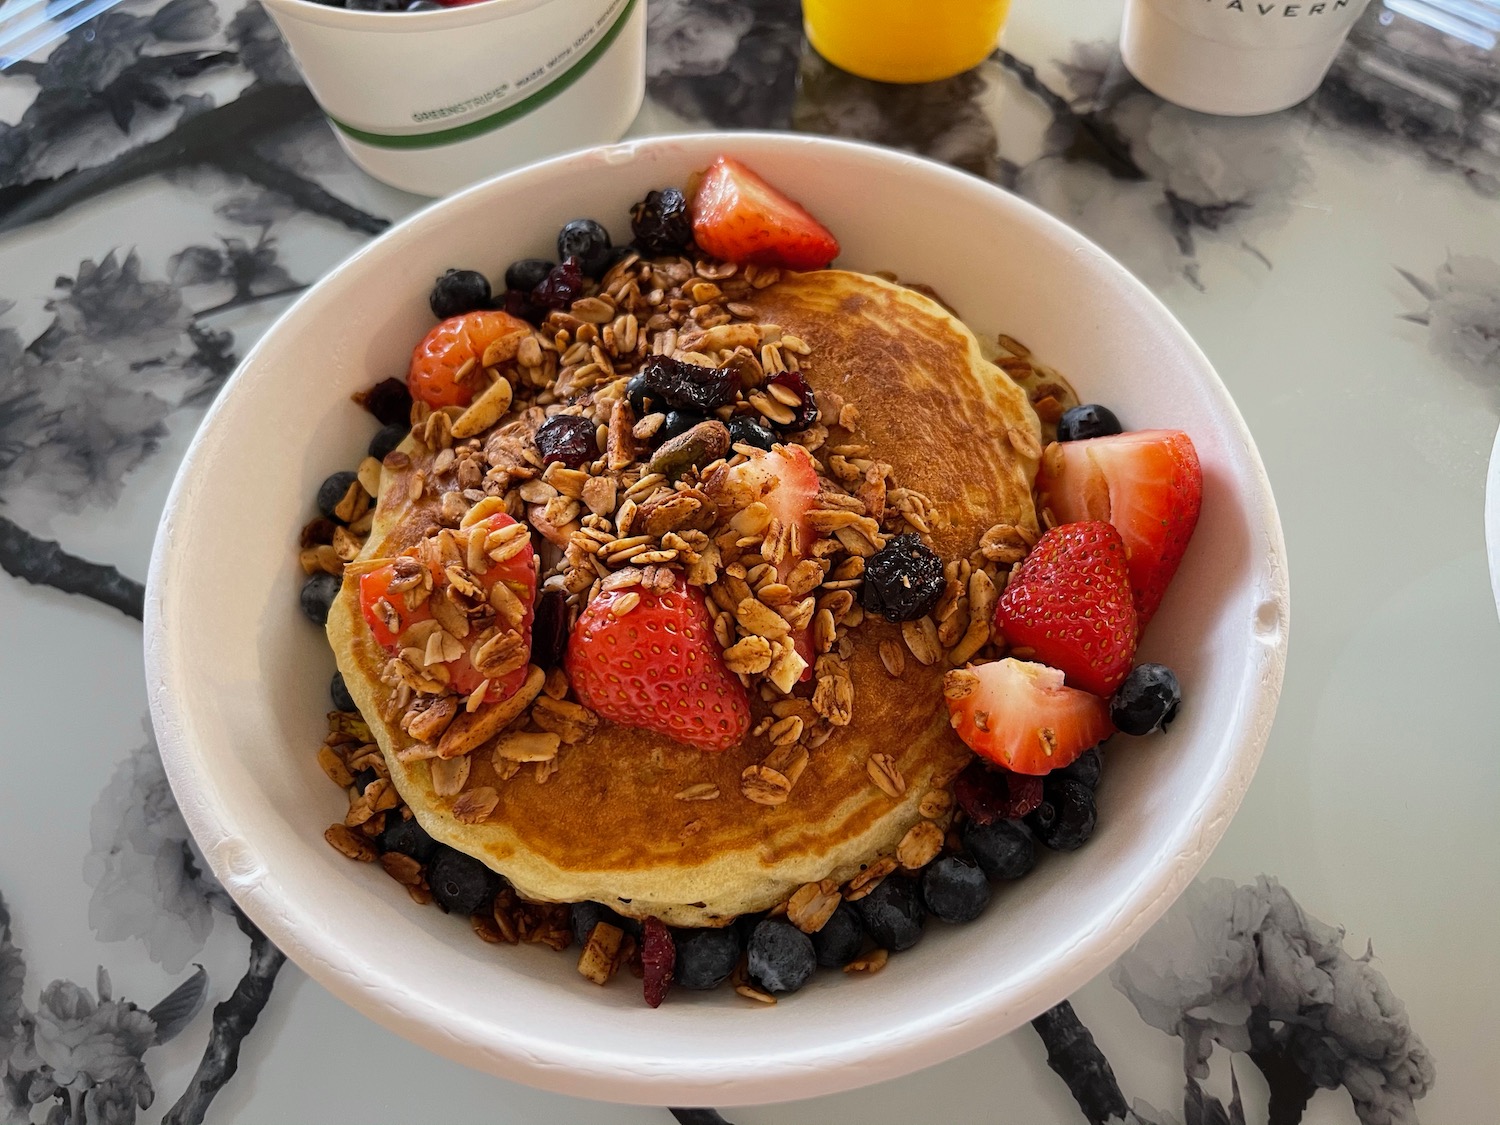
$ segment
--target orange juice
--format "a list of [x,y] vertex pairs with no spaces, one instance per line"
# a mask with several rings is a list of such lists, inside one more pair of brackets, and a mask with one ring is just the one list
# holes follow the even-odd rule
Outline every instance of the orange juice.
[[803,0],[805,31],[814,49],[835,66],[867,79],[896,83],[916,83],[942,80],[976,66],[993,50],[1009,7],[1009,0]]

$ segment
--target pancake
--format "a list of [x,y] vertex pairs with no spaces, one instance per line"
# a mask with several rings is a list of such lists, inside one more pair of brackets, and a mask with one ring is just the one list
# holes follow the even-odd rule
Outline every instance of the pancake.
[[[413,500],[412,474],[432,471],[434,452],[410,438],[383,471],[374,527],[330,614],[327,633],[349,689],[374,733],[400,795],[431,836],[480,859],[507,878],[522,897],[539,902],[599,901],[633,918],[655,916],[672,925],[710,926],[778,905],[804,883],[844,882],[893,852],[924,813],[943,829],[950,781],[973,755],[951,730],[940,686],[947,654],[924,666],[907,650],[901,626],[871,615],[851,629],[844,650],[854,697],[849,721],[808,751],[804,768],[783,804],[759,804],[742,793],[743,772],[776,752],[763,733],[721,753],[706,753],[646,730],[602,722],[590,737],[564,747],[548,771],[525,769],[502,781],[486,749],[473,752],[465,792],[489,786],[499,795],[493,811],[480,823],[462,823],[453,815],[453,798],[436,794],[430,759],[410,759],[414,742],[386,712],[391,690],[379,677],[387,658],[360,612],[357,574],[361,562],[399,555],[440,523],[441,497],[430,489]],[[737,316],[805,342],[800,369],[822,405],[854,407],[824,412],[824,422],[848,421],[873,459],[890,464],[900,485],[926,498],[926,540],[944,559],[984,561],[978,549],[984,532],[1003,523],[1037,534],[1032,488],[1040,452],[1040,424],[1023,390],[984,357],[974,334],[939,304],[916,292],[865,274],[831,270],[791,275],[740,297]],[[870,755],[889,755],[904,784],[877,784]],[[889,673],[879,654],[882,641],[900,647],[906,667],[900,676]],[[755,722],[771,714],[767,701],[752,696]],[[715,790],[717,799],[681,799]]]

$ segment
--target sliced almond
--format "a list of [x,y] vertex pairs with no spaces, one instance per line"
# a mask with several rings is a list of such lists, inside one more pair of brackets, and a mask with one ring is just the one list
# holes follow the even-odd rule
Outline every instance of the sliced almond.
[[540,692],[545,678],[545,672],[532,665],[520,689],[507,699],[488,704],[473,713],[466,712],[457,716],[444,733],[438,745],[439,757],[447,759],[466,754],[493,737],[527,708]]

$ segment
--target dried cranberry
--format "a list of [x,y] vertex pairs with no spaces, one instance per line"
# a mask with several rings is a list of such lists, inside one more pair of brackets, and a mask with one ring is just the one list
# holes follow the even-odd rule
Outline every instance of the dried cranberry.
[[1043,787],[1041,778],[992,768],[976,758],[959,774],[954,784],[955,799],[971,820],[984,825],[1003,819],[1019,819],[1034,810],[1042,801]]
[[673,186],[657,191],[651,191],[631,209],[631,224],[635,243],[644,253],[656,255],[679,253],[693,238],[691,215],[688,204],[682,192]]
[[770,383],[793,391],[801,399],[801,405],[793,408],[794,418],[792,422],[780,428],[793,432],[807,429],[818,422],[820,415],[814,395],[801,372],[788,370],[780,373],[770,379]]
[[539,324],[549,310],[542,307],[534,300],[530,292],[514,289],[506,289],[494,303],[495,308],[533,324]]
[[355,394],[353,399],[377,418],[383,425],[410,424],[411,396],[405,381],[392,378],[384,380],[365,391]]
[[591,419],[570,415],[557,415],[544,422],[536,432],[536,444],[545,464],[561,462],[568,468],[576,469],[598,456],[595,424]]
[[567,648],[568,636],[566,597],[562,591],[547,589],[539,594],[535,607],[532,628],[532,641],[531,662],[545,671],[560,666]]
[[733,403],[740,388],[740,378],[733,369],[704,367],[660,355],[653,355],[647,359],[638,373],[627,384],[627,393],[637,417],[663,410],[681,410],[707,414],[720,407]]
[[556,310],[565,309],[584,295],[586,284],[581,264],[576,257],[568,257],[551,271],[547,276],[532,292],[532,300],[542,308]]
[[671,988],[675,960],[675,944],[668,928],[657,918],[649,917],[645,919],[641,952],[644,975],[644,994],[646,1002],[652,1008],[658,1008]]

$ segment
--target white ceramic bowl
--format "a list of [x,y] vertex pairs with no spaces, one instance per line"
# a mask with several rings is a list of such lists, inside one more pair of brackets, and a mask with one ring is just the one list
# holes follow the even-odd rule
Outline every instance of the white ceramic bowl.
[[[487,182],[419,213],[358,252],[316,286],[266,334],[219,396],[179,471],[154,550],[146,603],[146,655],[154,720],[173,790],[214,871],[249,915],[308,973],[359,1010],[426,1047],[499,1075],[557,1091],[623,1102],[726,1105],[809,1097],[890,1078],[961,1053],[1011,1030],[1083,985],[1144,932],[1197,872],[1239,805],[1270,729],[1283,671],[1289,608],[1282,531],[1254,441],[1208,361],[1163,306],[1099,248],[1041,211],[981,180],[898,152],[804,136],[737,134],[650,139],[574,154]],[[1168,736],[1122,744],[1110,753],[1095,841],[1074,855],[1047,857],[1027,879],[1000,891],[984,918],[963,928],[932,924],[924,941],[869,980],[827,973],[773,1009],[753,1008],[727,992],[674,994],[658,1011],[645,1007],[633,978],[602,990],[581,980],[572,957],[538,947],[488,947],[459,920],[414,905],[376,865],[351,864],[321,839],[345,803],[315,765],[333,662],[322,633],[299,615],[295,537],[324,475],[356,464],[375,426],[348,395],[404,368],[411,346],[430,326],[429,281],[451,265],[499,273],[511,258],[546,253],[560,223],[587,214],[624,233],[628,206],[652,187],[680,183],[721,151],[734,152],[820,216],[843,242],[842,264],[934,283],[980,335],[1009,332],[1068,375],[1085,399],[1110,403],[1130,426],[1183,428],[1194,438],[1205,472],[1204,514],[1178,577],[1145,641],[1144,654],[1178,670],[1187,702]]]
[[1500,610],[1500,432],[1497,432],[1488,470],[1485,499],[1485,528],[1492,589],[1498,610]]

